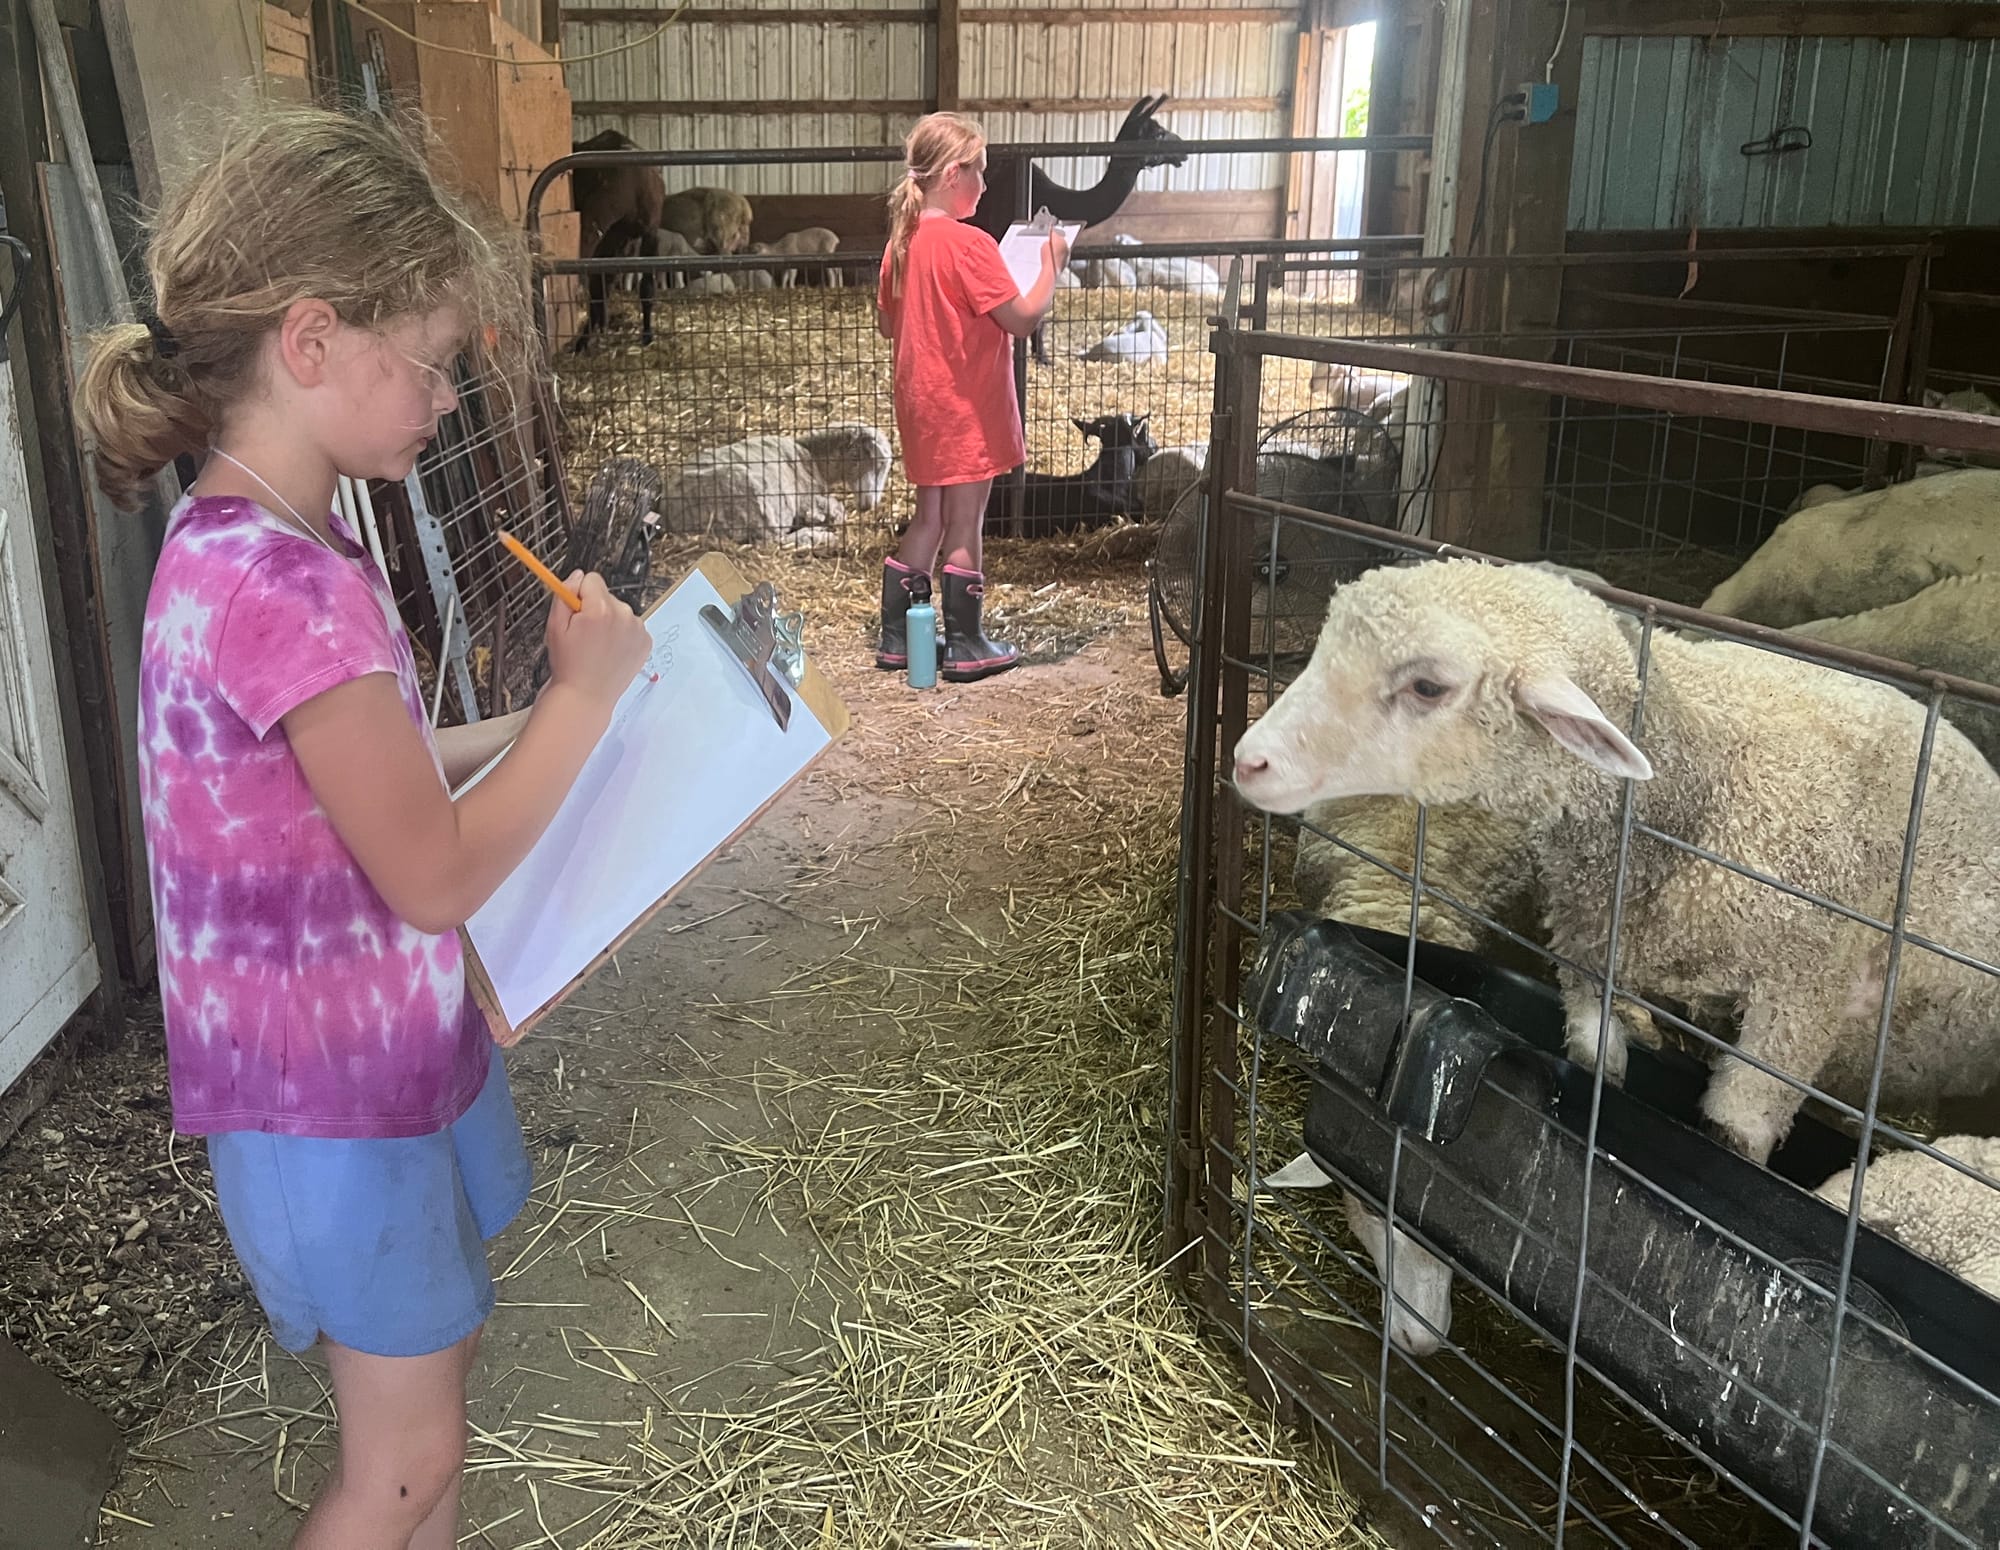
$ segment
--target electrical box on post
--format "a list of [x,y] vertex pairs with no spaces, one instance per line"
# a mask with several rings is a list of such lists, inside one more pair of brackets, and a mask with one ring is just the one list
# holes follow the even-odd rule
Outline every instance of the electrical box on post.
[[1528,82],[1519,87],[1519,93],[1526,103],[1521,122],[1528,124],[1539,124],[1551,121],[1557,112],[1559,104],[1559,89],[1553,82]]

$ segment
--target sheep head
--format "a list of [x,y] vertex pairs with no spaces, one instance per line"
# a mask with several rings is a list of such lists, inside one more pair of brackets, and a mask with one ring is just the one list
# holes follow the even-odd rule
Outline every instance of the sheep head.
[[1547,792],[1574,784],[1576,762],[1614,778],[1650,779],[1652,766],[1577,680],[1631,678],[1631,649],[1610,609],[1561,577],[1532,569],[1459,560],[1377,568],[1337,591],[1305,671],[1240,739],[1235,752],[1235,785],[1246,801],[1266,810],[1293,814],[1321,800],[1370,795],[1475,804],[1504,812],[1547,807]]

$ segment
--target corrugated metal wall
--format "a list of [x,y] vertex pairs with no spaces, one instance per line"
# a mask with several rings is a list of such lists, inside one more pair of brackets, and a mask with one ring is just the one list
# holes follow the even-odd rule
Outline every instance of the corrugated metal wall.
[[[614,127],[649,149],[896,144],[931,100],[935,79],[934,16],[928,6],[911,5],[910,20],[682,20],[643,48],[577,64],[568,71],[578,139]],[[1172,0],[1153,0],[1160,20],[1133,20],[1129,0],[1104,20],[1048,22],[1045,0],[1034,20],[989,19],[1000,5],[969,9],[961,28],[959,96],[995,141],[1111,139],[1131,102],[1155,92],[1171,94],[1162,120],[1184,137],[1269,136],[1287,132],[1296,26],[1268,19],[1269,0],[1244,22],[1175,22]],[[750,168],[730,180],[749,196],[871,193],[886,190],[892,169],[878,165],[840,168],[807,166]],[[1282,157],[1199,158],[1183,168],[1148,172],[1143,187],[1178,191],[1280,189],[1286,170]],[[632,4],[634,20],[609,16],[618,4],[600,0],[564,20],[564,53],[585,55],[642,37],[660,24],[656,0]],[[1105,166],[1101,160],[1045,164],[1062,182],[1094,182]],[[782,10],[842,12],[852,6],[784,0]],[[710,104],[710,110],[677,112],[639,104]],[[904,9],[896,0],[868,0],[872,10]],[[829,104],[850,101],[857,111],[828,111]],[[788,110],[787,103],[815,103],[815,111]],[[1074,100],[1077,110],[1046,106]]]
[[1805,227],[2000,226],[2000,42],[1909,38],[1661,38],[1595,35],[1585,40],[1568,224],[1576,230]]
[[[679,21],[646,45],[577,64],[567,70],[579,140],[613,127],[648,149],[710,149],[893,144],[906,132],[911,115],[878,105],[922,102],[931,92],[935,68],[930,10],[912,3],[909,21]],[[745,195],[873,193],[887,188],[887,174],[880,166],[749,167],[727,181]],[[645,36],[661,24],[650,0],[641,19],[564,19],[564,54],[594,54]],[[667,169],[669,188],[716,180],[712,173]],[[788,111],[786,103],[857,103],[855,110]],[[637,104],[710,104],[711,111],[660,111]],[[844,10],[852,7],[786,0],[784,10]],[[584,15],[602,18],[615,4],[592,6]],[[891,0],[877,10],[905,8]]]
[[[1297,27],[1259,19],[1240,22],[1175,22],[1172,3],[1118,6],[1119,19],[1051,26],[1041,21],[966,23],[961,48],[961,92],[968,102],[1066,98],[1124,103],[1163,91],[1170,95],[1161,120],[1186,139],[1267,137],[1287,134]],[[1144,188],[1174,192],[1271,190],[1284,186],[1284,157],[1210,157],[1146,174]],[[1088,112],[982,110],[980,115],[993,141],[1105,140],[1114,137],[1126,107]],[[1106,168],[1102,159],[1045,162],[1045,171],[1062,183],[1094,183]],[[1126,20],[1138,9],[1158,10],[1159,20]],[[1203,98],[1223,100],[1214,108],[1202,108]]]

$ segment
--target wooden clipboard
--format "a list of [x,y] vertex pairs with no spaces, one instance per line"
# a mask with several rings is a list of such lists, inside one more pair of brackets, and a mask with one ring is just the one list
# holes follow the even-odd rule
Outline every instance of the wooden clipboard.
[[[575,975],[515,1025],[510,1025],[495,983],[474,942],[470,924],[459,929],[468,984],[496,1042],[507,1046],[517,1041],[597,971],[715,858],[801,780],[848,730],[851,716],[810,659],[802,659],[803,669],[795,686],[787,684],[795,707],[802,704],[826,734],[826,742],[735,827],[704,845],[699,861],[659,897],[646,906]],[[752,586],[726,557],[712,553],[700,558],[689,575],[699,574],[713,587],[727,607],[736,609]],[[649,621],[679,595],[688,578],[683,578],[645,612]],[[731,658],[723,670],[747,671]],[[769,710],[759,702],[757,709],[769,716]]]

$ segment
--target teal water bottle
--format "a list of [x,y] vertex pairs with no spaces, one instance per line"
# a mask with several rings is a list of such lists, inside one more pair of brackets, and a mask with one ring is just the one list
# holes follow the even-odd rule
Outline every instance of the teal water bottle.
[[936,612],[932,603],[929,576],[920,574],[912,578],[909,584],[911,601],[907,612],[906,627],[908,684],[913,688],[932,688],[936,686],[937,661]]

